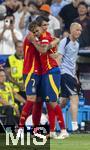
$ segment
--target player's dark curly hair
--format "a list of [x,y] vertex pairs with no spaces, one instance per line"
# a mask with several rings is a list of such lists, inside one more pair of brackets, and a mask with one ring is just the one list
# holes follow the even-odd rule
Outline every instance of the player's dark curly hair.
[[39,26],[36,20],[34,21],[32,21],[29,25],[28,30],[29,28],[29,31],[33,32],[35,28]]

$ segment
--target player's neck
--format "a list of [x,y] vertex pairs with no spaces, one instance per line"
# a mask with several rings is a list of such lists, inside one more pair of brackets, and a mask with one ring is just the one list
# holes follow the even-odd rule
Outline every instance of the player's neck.
[[75,42],[76,41],[76,37],[75,39],[71,34],[70,37],[69,37],[71,41]]

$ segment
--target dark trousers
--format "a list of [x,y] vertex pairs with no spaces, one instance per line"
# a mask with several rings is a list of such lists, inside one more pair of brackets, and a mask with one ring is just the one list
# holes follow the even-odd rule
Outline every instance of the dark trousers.
[[10,126],[18,124],[16,120],[16,118],[13,114],[13,108],[10,106],[0,106],[0,112],[1,116],[4,115],[6,116],[4,120],[3,117],[1,117],[3,124],[6,125]]

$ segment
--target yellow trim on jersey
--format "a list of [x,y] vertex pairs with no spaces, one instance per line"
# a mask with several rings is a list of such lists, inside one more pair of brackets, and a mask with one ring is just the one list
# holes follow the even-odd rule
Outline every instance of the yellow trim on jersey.
[[48,55],[47,58],[47,64],[49,69],[52,69],[52,66],[50,65]]
[[26,45],[25,50],[25,57],[26,59],[27,52],[29,47],[30,46]]
[[25,90],[30,79],[32,74],[34,71],[35,59],[34,57],[31,69],[27,76],[27,77],[25,81]]
[[59,91],[55,83],[52,75],[49,75],[49,79],[51,86],[55,93],[56,93],[58,99],[59,94]]

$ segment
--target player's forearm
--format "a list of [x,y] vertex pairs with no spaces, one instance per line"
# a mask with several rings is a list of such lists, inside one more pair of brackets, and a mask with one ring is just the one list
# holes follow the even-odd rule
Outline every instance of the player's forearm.
[[51,49],[53,44],[44,44],[39,41],[36,41],[36,40],[32,32],[30,32],[30,33],[27,37],[30,41],[31,42],[32,42],[35,47],[40,53],[44,53],[48,51],[50,49]]
[[57,52],[55,53],[50,54],[50,57],[55,58],[57,58],[59,54]]
[[59,38],[55,38],[50,44],[51,44],[51,48],[55,47],[60,41],[60,39]]
[[54,59],[57,63],[59,66],[60,66],[62,58],[62,55],[61,55],[57,52],[55,53],[50,54],[50,57]]
[[42,42],[38,42],[34,40],[32,42],[33,44],[40,53],[46,53],[51,47],[51,45],[43,44],[40,43]]
[[[60,39],[56,38],[55,37],[54,42],[53,40],[50,44],[46,45],[48,44],[42,44],[42,48],[40,47],[41,52],[44,53],[53,48],[59,43]],[[41,45],[40,44],[40,46],[41,46]]]

